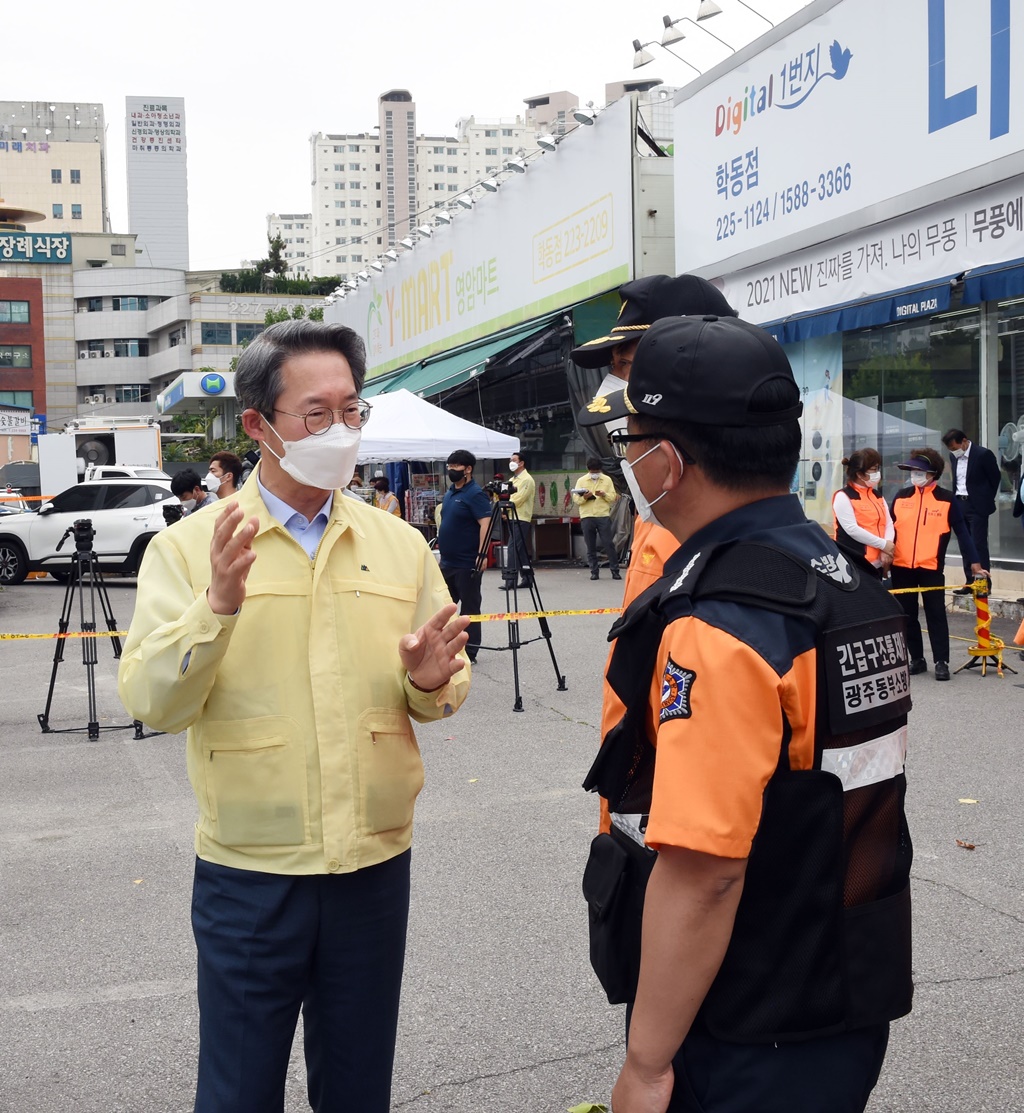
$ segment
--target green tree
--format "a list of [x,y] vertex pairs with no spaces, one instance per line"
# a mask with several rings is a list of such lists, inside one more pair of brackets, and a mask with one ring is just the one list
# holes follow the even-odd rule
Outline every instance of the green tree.
[[322,322],[324,317],[324,310],[322,306],[313,306],[310,310],[308,315],[310,320],[313,321]]

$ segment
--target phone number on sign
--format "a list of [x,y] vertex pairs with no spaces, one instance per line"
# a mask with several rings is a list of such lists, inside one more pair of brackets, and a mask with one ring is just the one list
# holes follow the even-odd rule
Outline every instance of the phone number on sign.
[[612,249],[613,243],[613,221],[610,194],[536,235],[533,240],[533,263],[534,281],[541,281]]
[[813,201],[826,201],[849,191],[852,186],[852,171],[850,162],[827,170],[819,174],[816,181],[806,179],[781,190],[766,198],[754,200],[742,209],[730,211],[716,218],[716,240],[721,241],[731,237],[741,230],[750,230],[810,206]]

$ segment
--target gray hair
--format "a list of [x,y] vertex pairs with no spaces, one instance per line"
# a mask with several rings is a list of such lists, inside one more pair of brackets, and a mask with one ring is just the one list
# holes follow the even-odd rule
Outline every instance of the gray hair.
[[335,352],[345,358],[350,366],[357,393],[361,391],[365,380],[366,362],[364,343],[355,331],[345,326],[299,319],[278,323],[268,328],[246,347],[238,361],[235,377],[235,394],[243,410],[251,408],[270,418],[283,387],[281,369],[284,361],[293,356],[316,352]]

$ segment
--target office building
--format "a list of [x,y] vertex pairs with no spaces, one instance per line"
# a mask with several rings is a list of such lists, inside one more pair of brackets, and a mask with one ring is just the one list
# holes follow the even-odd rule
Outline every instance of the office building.
[[44,234],[57,233],[103,232],[109,229],[105,166],[105,127],[102,105],[53,101],[0,101],[0,196],[42,214],[44,219],[33,224],[33,230]]
[[129,225],[136,236],[144,265],[187,271],[189,266],[186,127],[184,99],[179,97],[134,97],[126,97],[126,117],[125,122]]

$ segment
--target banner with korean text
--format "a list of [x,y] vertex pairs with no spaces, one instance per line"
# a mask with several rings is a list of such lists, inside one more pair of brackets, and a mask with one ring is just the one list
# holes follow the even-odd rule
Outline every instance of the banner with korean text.
[[[378,273],[369,273],[358,289],[325,311],[325,320],[346,324],[366,339],[369,378],[491,334],[617,287],[633,275],[631,105],[625,97],[598,114],[594,124],[577,128],[561,140],[556,151],[530,159],[526,173],[505,177],[495,193],[482,193],[471,211],[452,209],[451,225],[434,227],[430,237],[409,233],[417,242]],[[430,213],[418,218],[430,224]]]
[[[744,319],[761,324],[914,287],[1004,261],[1024,258],[1024,177],[1019,177],[766,263],[725,276],[720,280],[726,297]],[[892,319],[935,314],[948,308],[948,288],[944,305],[937,291],[893,305]]]
[[695,80],[676,95],[675,118],[676,158],[675,208],[677,268],[711,275],[736,270],[958,194],[1022,172],[1024,160],[1024,10],[1010,0],[901,0],[819,0],[763,38],[763,50],[746,49],[706,78]]

